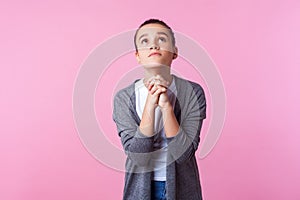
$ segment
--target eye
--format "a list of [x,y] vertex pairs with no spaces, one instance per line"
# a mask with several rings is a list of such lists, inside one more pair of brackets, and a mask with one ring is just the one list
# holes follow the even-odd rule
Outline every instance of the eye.
[[144,45],[148,43],[148,39],[146,38],[143,39],[139,42]]
[[160,37],[158,38],[159,42],[166,42],[167,41],[165,37]]

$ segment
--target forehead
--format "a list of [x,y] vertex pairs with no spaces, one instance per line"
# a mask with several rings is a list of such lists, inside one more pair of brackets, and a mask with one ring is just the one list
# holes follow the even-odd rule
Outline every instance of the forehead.
[[142,35],[149,35],[153,34],[164,33],[170,36],[170,30],[164,26],[160,24],[148,24],[143,26],[138,30],[137,37],[137,38]]

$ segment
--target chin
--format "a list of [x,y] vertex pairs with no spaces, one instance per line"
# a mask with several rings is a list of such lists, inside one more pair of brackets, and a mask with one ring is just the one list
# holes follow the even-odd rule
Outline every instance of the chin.
[[165,63],[161,62],[150,62],[148,63],[143,63],[142,66],[146,68],[159,68],[170,67],[170,64]]

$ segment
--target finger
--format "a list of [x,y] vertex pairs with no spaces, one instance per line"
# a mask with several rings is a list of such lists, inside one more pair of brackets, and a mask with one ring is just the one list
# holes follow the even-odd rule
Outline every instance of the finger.
[[147,82],[150,84],[150,83],[155,82],[155,76],[153,76],[149,78]]
[[153,94],[153,96],[158,96],[163,93],[166,92],[166,88],[162,87],[158,88]]
[[163,94],[162,89],[162,88],[158,89],[153,93],[154,98],[155,96],[157,99],[162,92]]
[[149,88],[150,85],[154,85],[155,83],[155,77],[154,76],[152,77],[147,80],[144,81],[146,82],[144,82],[147,88]]
[[158,86],[157,85],[153,85],[150,89],[149,92],[153,95],[156,91],[158,88]]
[[161,90],[157,92],[160,92],[158,93],[165,92],[167,91],[167,89],[163,87],[158,85],[154,85],[149,92],[150,92],[150,94],[154,95],[157,90]]
[[159,90],[160,88],[163,93],[167,91],[167,90],[168,89],[163,86],[159,86],[161,85],[157,86]]
[[166,89],[169,87],[165,84],[157,84],[156,86],[164,87]]
[[147,88],[149,92],[150,90],[151,92],[152,88],[156,85],[154,83],[150,83]]
[[169,86],[169,82],[164,79],[161,75],[157,75],[155,76],[156,84],[161,85],[167,88]]

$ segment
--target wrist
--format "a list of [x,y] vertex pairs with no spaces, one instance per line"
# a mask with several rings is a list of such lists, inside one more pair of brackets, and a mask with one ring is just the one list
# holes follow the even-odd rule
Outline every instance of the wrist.
[[158,105],[152,104],[153,103],[149,103],[147,104],[146,102],[144,110],[150,113],[155,112],[155,110]]
[[173,108],[171,104],[169,103],[171,102],[168,102],[166,103],[162,106],[160,108],[162,112],[162,113],[166,113],[172,111],[173,113]]

